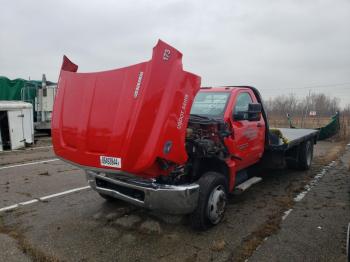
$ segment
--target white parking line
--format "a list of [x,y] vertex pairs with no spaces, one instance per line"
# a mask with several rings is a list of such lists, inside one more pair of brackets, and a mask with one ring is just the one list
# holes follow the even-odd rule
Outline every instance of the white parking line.
[[32,162],[23,163],[21,164],[11,165],[0,167],[0,170],[12,168],[24,166],[31,165],[46,163],[60,160],[57,158],[53,158],[55,159],[49,159],[40,161]]
[[[333,161],[331,163],[324,167],[323,168],[320,173],[319,173],[304,187],[304,191],[303,191],[296,196],[293,200],[296,203],[301,201],[306,195],[319,181],[327,172],[327,171],[333,167],[336,163],[337,162]],[[283,221],[290,215],[293,210],[292,208],[285,211],[281,219]],[[255,250],[255,251],[259,249],[262,245],[262,243],[260,243]],[[268,238],[267,236],[264,240],[264,242],[268,240]],[[249,259],[244,260],[247,261],[249,261]]]
[[72,193],[84,190],[90,188],[90,186],[86,186],[84,187],[76,188],[62,192],[46,196],[36,199],[34,199],[9,206],[1,208],[0,207],[0,212],[2,212],[12,210],[22,206],[32,204],[37,202],[42,201],[56,197]]
[[304,187],[304,191],[300,192],[294,199],[294,202],[298,202],[302,200],[306,195],[319,181],[328,171],[329,169],[333,167],[336,163],[337,162],[333,161],[332,162],[323,168],[320,173],[319,173]]
[[[333,161],[332,162],[323,168],[320,173],[319,173],[305,186],[303,191],[301,192],[296,196],[293,199],[295,203],[300,202],[315,185],[317,185],[320,180],[328,171],[328,170],[332,168],[336,163],[337,162]],[[282,220],[285,220],[293,210],[294,209],[290,209],[285,211],[283,217],[282,215]]]
[[24,150],[30,150],[41,149],[46,148],[50,148],[54,147],[51,145],[49,146],[45,146],[35,147],[31,147],[27,149]]
[[285,211],[283,216],[282,217],[282,221],[285,220],[292,211],[294,209],[287,209],[289,210]]
[[41,197],[40,199],[41,201],[56,197],[75,192],[83,190],[90,188],[90,186],[84,186],[86,187],[82,187],[73,189],[58,193],[47,196]]

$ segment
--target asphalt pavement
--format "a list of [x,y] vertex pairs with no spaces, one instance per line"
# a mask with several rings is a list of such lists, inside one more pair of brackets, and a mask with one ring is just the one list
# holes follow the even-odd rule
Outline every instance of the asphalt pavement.
[[[314,181],[315,177],[323,171],[330,160],[326,157],[336,147],[342,148],[339,143],[322,142],[315,148],[316,162],[309,172],[300,172],[291,170],[259,171],[264,180],[242,194],[230,197],[227,211],[223,223],[205,232],[192,231],[187,216],[174,216],[152,212],[130,205],[121,201],[107,202],[91,189],[86,189],[85,175],[81,170],[60,160],[56,159],[49,144],[37,149],[0,154],[0,210],[23,202],[29,204],[19,205],[6,211],[0,211],[0,261],[243,261],[247,260],[252,261],[344,261],[345,255],[344,243],[347,222],[350,218],[349,213],[349,170],[347,164],[350,160],[348,152],[319,178],[302,200],[296,202],[295,198],[304,192],[306,186]],[[291,210],[286,217],[287,210]]]
[[347,226],[350,221],[350,174],[349,170],[350,156],[350,149],[348,149],[338,162],[333,165],[329,170],[301,201],[296,204],[281,225],[281,228],[278,233],[268,238],[248,261],[347,261],[346,256],[346,236]]

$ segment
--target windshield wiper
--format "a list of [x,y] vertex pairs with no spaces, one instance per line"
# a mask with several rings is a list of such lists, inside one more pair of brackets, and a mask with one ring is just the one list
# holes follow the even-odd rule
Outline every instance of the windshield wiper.
[[208,116],[204,116],[195,114],[190,114],[190,122],[194,123],[205,124],[211,124],[216,123],[219,121],[213,118]]
[[213,119],[207,116],[204,116],[196,114],[190,114],[190,117],[193,117],[191,116],[204,119]]

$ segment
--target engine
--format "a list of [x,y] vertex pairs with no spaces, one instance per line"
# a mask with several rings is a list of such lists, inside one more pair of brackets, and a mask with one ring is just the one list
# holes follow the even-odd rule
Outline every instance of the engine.
[[188,154],[190,158],[194,158],[217,157],[224,160],[228,153],[223,141],[225,136],[230,135],[226,124],[222,121],[218,120],[210,119],[203,117],[195,116],[191,115],[188,126],[186,134],[186,149]]
[[164,171],[170,167],[173,169],[168,176],[160,176],[157,180],[158,183],[177,184],[188,182],[193,182],[197,178],[195,170],[198,168],[198,164],[202,161],[207,161],[204,159],[210,159],[217,158],[223,160],[229,156],[228,151],[224,143],[224,138],[231,134],[225,122],[218,120],[200,116],[190,115],[188,126],[186,132],[186,149],[189,159],[185,165],[169,165],[168,162],[159,159],[159,164]]

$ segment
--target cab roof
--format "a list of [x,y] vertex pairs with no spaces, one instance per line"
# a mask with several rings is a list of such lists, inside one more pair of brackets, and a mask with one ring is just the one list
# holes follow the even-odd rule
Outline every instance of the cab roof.
[[200,91],[217,92],[224,92],[231,91],[238,88],[251,88],[251,86],[221,86],[217,87],[202,87],[201,86]]

